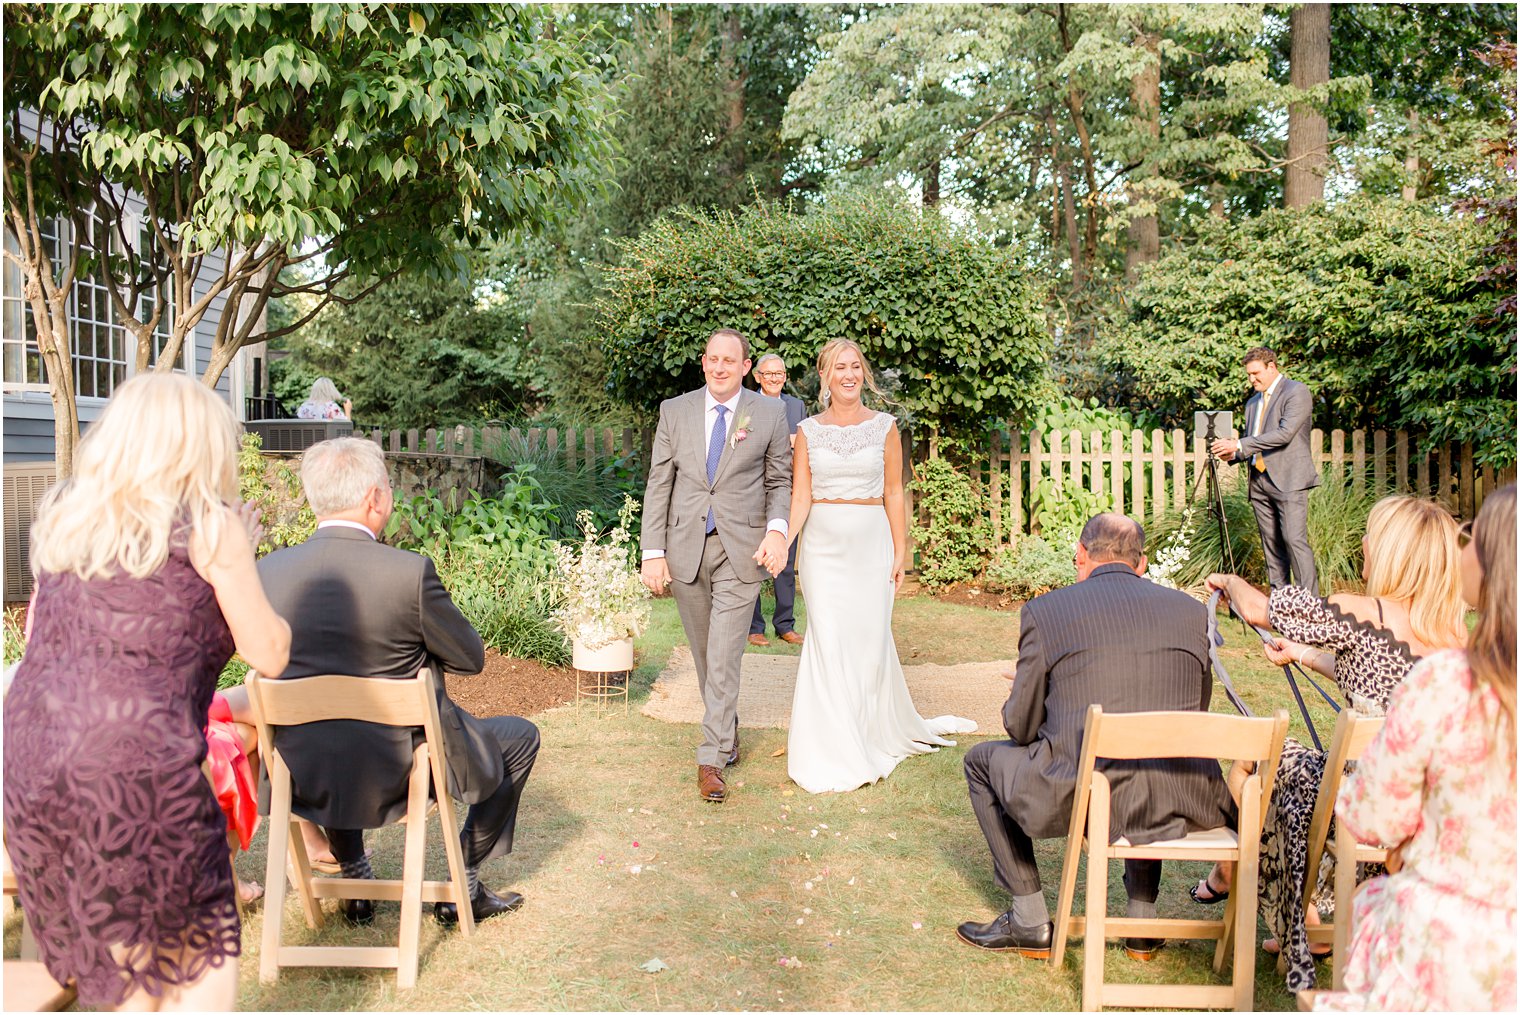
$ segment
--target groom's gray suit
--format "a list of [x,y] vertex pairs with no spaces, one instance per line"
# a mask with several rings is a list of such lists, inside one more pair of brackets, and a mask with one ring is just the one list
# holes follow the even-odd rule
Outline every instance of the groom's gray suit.
[[[734,744],[741,661],[760,584],[769,573],[753,560],[772,519],[786,519],[789,512],[792,474],[789,429],[783,403],[741,388],[734,412],[724,422],[726,435],[711,483],[708,478],[707,388],[662,402],[645,493],[642,548],[645,557],[658,550],[666,557],[672,580],[672,589],[693,654],[704,701],[703,741],[697,752],[697,764],[721,767]],[[711,536],[706,533],[709,510],[717,525]]]

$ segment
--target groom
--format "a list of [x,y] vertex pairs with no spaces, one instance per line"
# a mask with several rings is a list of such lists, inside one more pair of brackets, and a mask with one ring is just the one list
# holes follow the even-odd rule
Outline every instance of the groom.
[[642,536],[642,580],[656,595],[671,587],[694,658],[705,707],[702,742],[697,753],[699,795],[706,801],[722,802],[727,794],[722,768],[739,760],[737,714],[741,661],[761,580],[785,566],[792,469],[788,426],[783,403],[743,389],[740,384],[751,367],[746,340],[735,330],[724,328],[710,334],[702,361],[704,388],[662,402],[646,487]]

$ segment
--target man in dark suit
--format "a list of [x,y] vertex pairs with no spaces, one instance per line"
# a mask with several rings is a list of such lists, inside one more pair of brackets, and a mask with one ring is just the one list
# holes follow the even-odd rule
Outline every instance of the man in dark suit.
[[[788,377],[785,361],[777,353],[766,353],[758,359],[753,375],[765,396],[781,399],[785,407],[787,421],[793,444],[798,427],[807,414],[803,400],[782,391]],[[790,548],[786,566],[773,579],[776,605],[772,619],[772,627],[779,638],[789,644],[800,645],[804,639],[794,631],[796,542]],[[764,634],[766,627],[761,600],[757,598],[750,629],[749,644],[766,647],[769,643]]]
[[1246,403],[1246,437],[1215,439],[1210,451],[1228,464],[1250,462],[1248,495],[1258,523],[1271,586],[1295,584],[1317,594],[1317,572],[1307,530],[1308,494],[1320,482],[1310,448],[1312,393],[1307,386],[1280,373],[1274,350],[1259,346],[1248,351],[1242,361],[1255,394]]
[[[1053,930],[1035,861],[1032,840],[1065,836],[1069,829],[1087,710],[1094,703],[1113,713],[1159,710],[1207,710],[1212,690],[1205,607],[1191,597],[1145,580],[1144,530],[1124,515],[1101,514],[1086,523],[1076,549],[1077,584],[1036,597],[1023,607],[1017,669],[1003,718],[1010,740],[984,742],[968,750],[964,763],[973,809],[991,850],[997,883],[1013,896],[1012,908],[987,924],[963,923],[957,933],[966,942],[992,950],[1013,950],[1032,957],[1049,957]],[[1111,836],[1141,844],[1235,823],[1235,808],[1217,763],[1203,758],[1157,761],[1106,761],[1099,764],[1112,786]],[[1154,917],[1160,877],[1160,861],[1126,861],[1125,883],[1129,897],[1128,917]],[[1148,959],[1163,942],[1131,938],[1125,943],[1132,957]]]
[[[292,626],[292,647],[284,679],[326,674],[408,679],[428,665],[435,675],[451,794],[471,805],[460,834],[473,913],[477,921],[516,909],[524,900],[514,891],[500,897],[478,881],[479,864],[511,852],[519,800],[539,750],[539,730],[525,718],[507,716],[477,719],[448,699],[443,671],[473,675],[484,667],[483,641],[453,603],[428,557],[382,545],[377,540],[392,512],[393,499],[383,454],[376,444],[354,437],[315,444],[302,455],[302,484],[319,526],[305,543],[274,552],[259,563],[259,576],[272,605]],[[277,728],[274,742],[293,774],[295,813],[324,827],[345,877],[371,878],[361,830],[389,824],[405,815],[413,749],[422,732],[346,719]],[[343,914],[353,923],[369,922],[374,912],[369,900],[345,900]],[[447,925],[458,921],[453,903],[436,903],[434,916]]]

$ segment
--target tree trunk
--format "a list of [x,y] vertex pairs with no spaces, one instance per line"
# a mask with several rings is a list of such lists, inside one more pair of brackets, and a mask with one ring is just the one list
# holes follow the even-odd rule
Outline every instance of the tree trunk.
[[1046,112],[1046,125],[1051,141],[1052,183],[1055,206],[1053,213],[1053,229],[1057,228],[1055,215],[1064,221],[1071,263],[1073,288],[1080,287],[1085,281],[1085,273],[1081,242],[1079,237],[1076,220],[1075,201],[1073,196],[1068,163],[1061,158],[1054,114]]
[[[1131,79],[1132,99],[1139,131],[1149,140],[1148,158],[1159,138],[1160,65],[1159,50],[1159,36],[1140,30],[1134,43],[1151,57],[1143,69]],[[1130,245],[1126,253],[1126,275],[1132,278],[1138,264],[1155,262],[1159,257],[1159,222],[1157,214],[1153,211],[1148,214],[1131,216],[1128,230]],[[1128,189],[1128,201],[1132,207],[1144,199],[1132,184]],[[1149,177],[1154,170],[1142,164],[1131,179]]]
[[927,208],[936,208],[941,196],[940,182],[941,170],[941,164],[939,160],[934,160],[925,171],[923,178],[922,205]]
[[[1327,162],[1328,126],[1325,116],[1309,102],[1297,101],[1289,105],[1284,201],[1286,208],[1300,208],[1323,200],[1325,167]],[[1328,82],[1330,49],[1330,3],[1309,3],[1290,11],[1290,83],[1295,90],[1306,90]]]
[[737,5],[726,5],[721,37],[720,63],[723,69],[723,89],[727,119],[726,145],[729,151],[724,170],[730,178],[739,179],[743,177],[747,162],[742,128],[745,117],[745,86],[747,73],[740,69],[738,55],[744,40],[742,23]]
[[1405,180],[1401,190],[1401,198],[1406,201],[1416,201],[1420,175],[1420,160],[1418,152],[1418,141],[1420,133],[1420,114],[1416,108],[1410,107],[1407,116],[1409,129],[1408,146],[1404,166]]
[[[1067,104],[1078,139],[1083,162],[1084,181],[1087,187],[1084,250],[1084,260],[1090,264],[1096,259],[1098,236],[1098,189],[1095,172],[1095,160],[1088,126],[1085,118],[1083,93],[1073,84],[1068,83]],[[1069,54],[1073,47],[1068,25],[1067,12],[1068,4],[1058,4],[1058,25],[1064,51]]]

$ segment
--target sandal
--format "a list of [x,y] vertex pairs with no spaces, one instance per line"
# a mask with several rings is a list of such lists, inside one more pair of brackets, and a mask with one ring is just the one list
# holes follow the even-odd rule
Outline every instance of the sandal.
[[1195,903],[1204,904],[1216,904],[1226,901],[1231,893],[1228,889],[1216,891],[1210,886],[1207,876],[1195,885],[1189,888],[1189,894]]
[[[1271,955],[1279,955],[1281,951],[1281,946],[1275,938],[1267,938],[1262,941],[1262,950]],[[1311,946],[1310,955],[1316,963],[1322,963],[1328,960],[1333,954],[1333,948],[1327,948],[1322,951],[1315,951]]]

